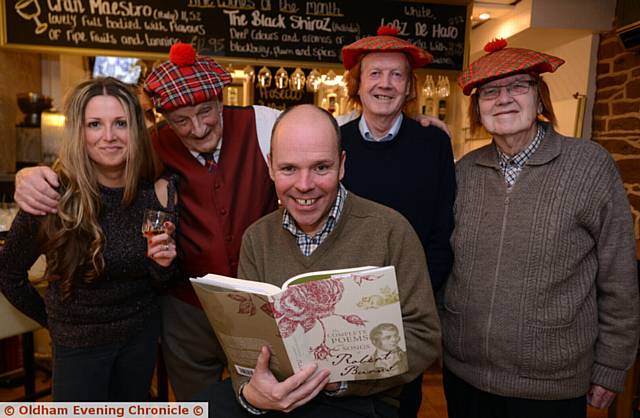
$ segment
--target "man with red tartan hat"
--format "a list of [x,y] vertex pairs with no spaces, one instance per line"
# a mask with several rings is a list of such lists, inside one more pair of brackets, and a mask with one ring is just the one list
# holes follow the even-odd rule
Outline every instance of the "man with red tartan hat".
[[[190,44],[176,44],[171,48],[169,59],[153,69],[145,81],[145,90],[157,111],[163,114],[168,123],[153,138],[154,148],[168,169],[179,175],[180,202],[178,246],[182,254],[180,262],[186,278],[213,273],[236,277],[241,239],[246,228],[257,219],[277,208],[277,200],[272,182],[269,177],[266,162],[272,125],[280,111],[261,106],[241,107],[222,107],[222,90],[233,78],[210,57],[197,55]],[[163,355],[177,399],[188,400],[208,384],[219,380],[224,362],[224,355],[188,281],[184,280],[176,285],[163,302]]]
[[456,258],[447,284],[441,313],[444,354],[443,379],[449,418],[586,418],[587,404],[605,409],[624,386],[626,373],[636,358],[640,322],[634,232],[628,199],[615,163],[606,150],[593,141],[566,137],[557,132],[549,89],[541,74],[555,71],[565,60],[525,48],[506,48],[506,40],[497,40],[484,47],[488,53],[471,64],[457,80],[465,95],[470,95],[469,119],[472,132],[482,128],[492,135],[492,143],[467,154],[456,165],[457,189],[455,205],[455,227],[451,240]]
[[[420,238],[427,260],[429,276],[423,279],[430,283],[436,295],[446,280],[452,266],[453,256],[449,241],[453,226],[453,205],[455,190],[454,163],[451,142],[445,133],[433,127],[423,127],[403,113],[417,98],[415,70],[428,64],[433,60],[428,52],[398,37],[398,28],[382,25],[377,35],[361,39],[343,48],[342,53],[344,66],[349,71],[347,77],[349,99],[362,110],[362,116],[341,127],[343,146],[347,154],[343,183],[347,189],[361,196],[395,209],[406,217]],[[403,418],[415,418],[420,407],[422,395],[422,374],[417,379],[405,385],[401,398],[399,415]]]

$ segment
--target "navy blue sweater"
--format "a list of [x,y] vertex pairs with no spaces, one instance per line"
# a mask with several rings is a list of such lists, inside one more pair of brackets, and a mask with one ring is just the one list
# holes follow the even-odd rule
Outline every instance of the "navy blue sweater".
[[361,196],[393,208],[405,216],[416,231],[424,247],[434,292],[438,290],[445,282],[451,269],[453,256],[449,241],[453,228],[453,205],[455,194],[455,172],[451,142],[447,135],[439,129],[434,127],[424,128],[414,120],[405,116],[398,134],[392,141],[378,142],[365,141],[358,128],[359,118],[341,127],[342,143],[347,155],[343,183],[347,189]]

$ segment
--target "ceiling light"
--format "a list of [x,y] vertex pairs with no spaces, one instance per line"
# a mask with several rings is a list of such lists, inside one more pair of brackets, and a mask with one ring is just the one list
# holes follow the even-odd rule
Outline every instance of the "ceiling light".
[[484,21],[487,20],[491,18],[491,16],[490,14],[485,12],[486,13],[482,13],[478,16],[479,18],[479,19]]

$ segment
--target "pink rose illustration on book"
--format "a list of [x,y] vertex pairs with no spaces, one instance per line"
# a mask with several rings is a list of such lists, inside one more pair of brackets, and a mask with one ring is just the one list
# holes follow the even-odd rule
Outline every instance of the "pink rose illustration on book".
[[341,280],[327,279],[318,281],[309,282],[302,285],[289,287],[272,305],[274,316],[278,322],[278,327],[283,338],[290,336],[300,325],[306,334],[319,323],[323,332],[323,341],[316,347],[311,349],[316,360],[324,360],[331,355],[332,348],[326,344],[326,329],[322,319],[333,315],[338,316],[350,323],[360,326],[364,326],[364,321],[356,315],[343,315],[335,313],[335,307],[342,297],[344,290]]
[[234,300],[239,303],[238,312],[240,314],[246,314],[250,316],[255,315],[256,311],[255,305],[253,303],[250,297],[246,297],[242,295],[238,294],[229,294],[228,297]]
[[[245,314],[249,316],[252,316],[256,314],[256,309],[251,297],[233,293],[226,295],[231,299],[239,303],[238,314]],[[270,306],[269,302],[265,302],[259,307],[267,316],[273,317],[273,313]]]
[[373,274],[353,274],[352,276],[355,283],[359,286],[361,286],[363,282],[368,281],[374,281],[382,277],[381,273],[377,275]]

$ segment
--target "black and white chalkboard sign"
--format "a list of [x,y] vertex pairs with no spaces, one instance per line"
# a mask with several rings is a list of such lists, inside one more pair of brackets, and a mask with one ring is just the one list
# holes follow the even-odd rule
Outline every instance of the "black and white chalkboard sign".
[[238,57],[258,59],[337,63],[341,61],[340,48],[362,37],[374,34],[381,24],[393,24],[399,28],[401,36],[430,51],[435,56],[430,68],[462,70],[465,45],[465,29],[467,21],[467,6],[462,6],[390,0],[167,0],[1,0],[3,8],[2,44],[12,47],[39,48],[43,50],[61,50],[78,49],[109,51],[105,54],[115,55],[119,52],[165,55],[172,44],[179,41],[191,43],[199,50],[215,56]]

